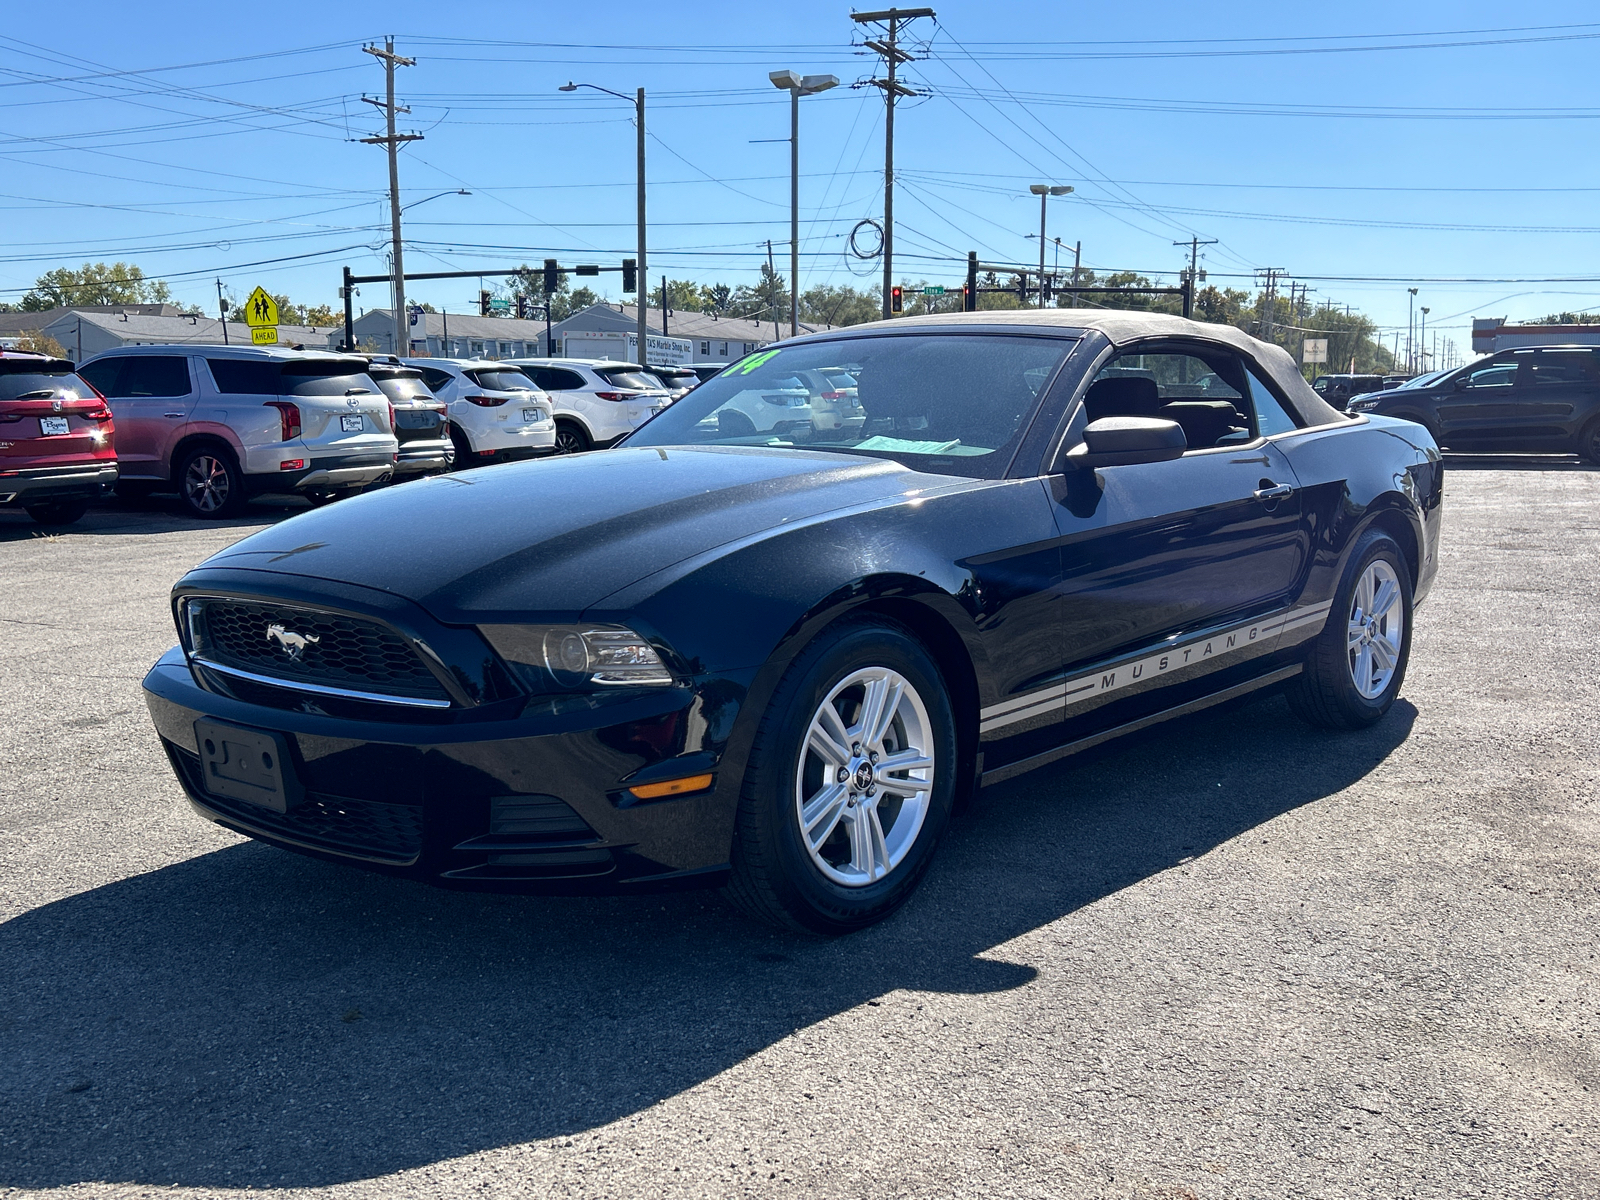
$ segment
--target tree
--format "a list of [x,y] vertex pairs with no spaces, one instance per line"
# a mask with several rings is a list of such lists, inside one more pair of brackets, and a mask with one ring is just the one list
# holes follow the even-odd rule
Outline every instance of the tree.
[[789,290],[783,277],[764,261],[760,266],[760,273],[757,283],[750,285],[740,285],[733,294],[732,306],[738,315],[763,320],[781,321],[787,316],[789,307]]
[[165,282],[148,279],[137,265],[120,262],[111,265],[101,262],[84,264],[80,269],[58,268],[39,276],[34,286],[22,299],[22,310],[35,312],[68,305],[92,306],[168,302],[173,297]]
[[[542,270],[524,264],[512,275],[506,278],[504,287],[494,289],[496,296],[511,301],[510,307],[497,315],[515,317],[515,300],[520,295],[541,308],[546,302]],[[599,302],[601,297],[587,286],[572,289],[567,271],[559,274],[557,291],[549,297],[551,322],[559,322]]]
[[1600,314],[1581,312],[1561,311],[1563,312],[1548,315],[1530,323],[1544,325],[1585,325],[1600,324]]
[[809,289],[800,296],[800,320],[805,323],[847,326],[873,321],[881,318],[881,299],[875,291],[859,290],[849,285],[821,284]]
[[38,331],[26,331],[15,339],[15,350],[46,355],[58,358],[69,358],[68,352],[58,341]]

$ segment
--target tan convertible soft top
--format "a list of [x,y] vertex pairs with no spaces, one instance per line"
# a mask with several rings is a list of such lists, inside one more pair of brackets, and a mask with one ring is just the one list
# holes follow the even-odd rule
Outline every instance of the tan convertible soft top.
[[1133,311],[1055,308],[1038,310],[1014,309],[908,317],[851,327],[843,331],[851,334],[870,329],[892,329],[905,333],[916,327],[983,326],[1074,328],[1097,330],[1119,347],[1154,338],[1196,338],[1222,344],[1246,356],[1263,370],[1308,426],[1348,420],[1348,416],[1327,403],[1305,382],[1291,355],[1280,347],[1259,340],[1232,326],[1196,321],[1168,314]]

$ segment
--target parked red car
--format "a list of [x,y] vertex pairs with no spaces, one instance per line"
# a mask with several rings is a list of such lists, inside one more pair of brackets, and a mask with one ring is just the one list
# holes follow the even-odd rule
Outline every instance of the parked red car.
[[118,478],[111,412],[103,397],[76,373],[72,362],[37,354],[0,350],[0,507],[22,507],[41,525],[65,525],[82,517],[90,499],[109,494]]

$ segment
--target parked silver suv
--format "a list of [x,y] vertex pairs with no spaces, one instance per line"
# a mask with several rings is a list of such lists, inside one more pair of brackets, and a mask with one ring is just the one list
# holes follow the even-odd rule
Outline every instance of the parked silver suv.
[[114,416],[121,473],[117,490],[126,497],[175,487],[186,508],[196,516],[211,518],[237,513],[249,496],[270,492],[301,494],[315,504],[352,494],[393,474],[398,449],[385,396],[367,373],[367,360],[355,356],[255,347],[148,345],[111,350],[84,363],[78,372],[107,397]]

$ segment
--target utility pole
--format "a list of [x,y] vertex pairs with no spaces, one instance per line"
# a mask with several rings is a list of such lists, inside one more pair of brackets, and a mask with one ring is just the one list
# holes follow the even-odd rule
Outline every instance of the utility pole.
[[397,134],[395,120],[397,113],[410,113],[410,108],[397,106],[395,98],[395,70],[397,66],[415,66],[415,60],[397,55],[394,51],[394,41],[390,36],[381,50],[374,46],[364,46],[363,50],[384,62],[386,77],[386,101],[380,101],[363,96],[362,100],[383,110],[386,115],[386,135],[359,139],[363,144],[385,145],[388,154],[393,270],[393,299],[394,353],[401,356],[409,355],[409,323],[406,311],[401,231],[401,212],[398,173],[398,149],[401,143],[423,139],[418,133]]
[[1428,306],[1420,306],[1421,321],[1419,330],[1418,349],[1419,366],[1424,373],[1427,369],[1427,350],[1426,317],[1430,310]]
[[1189,283],[1191,299],[1197,291],[1199,278],[1198,273],[1198,250],[1201,245],[1219,244],[1217,239],[1207,239],[1203,240],[1195,236],[1190,239],[1188,243],[1174,241],[1173,246],[1181,246],[1188,244],[1191,250],[1191,259],[1189,271]]
[[668,277],[663,273],[661,288],[662,318],[662,336],[667,336],[669,331],[668,326]]
[[1408,325],[1406,337],[1406,369],[1409,373],[1414,374],[1415,348],[1414,338],[1415,328],[1415,303],[1419,288],[1413,287],[1408,289],[1409,294],[1408,309]]
[[[776,303],[776,295],[775,291],[769,295],[768,304],[772,311],[775,335],[774,340],[781,340],[781,331],[779,325],[778,307]],[[766,243],[767,249],[770,283],[775,284],[777,279],[773,259],[772,241],[768,239]]]
[[914,61],[913,56],[897,48],[901,23],[923,17],[934,18],[935,12],[930,8],[893,9],[851,14],[856,23],[887,24],[887,37],[879,40],[866,40],[863,44],[883,57],[887,65],[887,78],[868,81],[883,91],[886,104],[882,315],[886,320],[891,314],[891,292],[893,285],[893,149],[895,104],[898,96],[913,96],[921,94],[897,82],[897,68],[900,63]]
[[1285,268],[1265,268],[1258,271],[1267,275],[1262,304],[1263,314],[1261,324],[1261,337],[1263,341],[1271,342],[1274,323],[1275,288],[1278,277],[1286,273]]
[[227,326],[228,303],[223,295],[223,283],[219,278],[216,283],[218,293],[220,318],[225,345],[229,345],[229,338]]
[[[1075,289],[1079,284],[1079,279],[1081,259],[1081,239],[1075,243],[1074,252],[1074,260],[1072,272],[1072,285]],[[1077,303],[1075,295],[1074,297],[1074,306]]]

